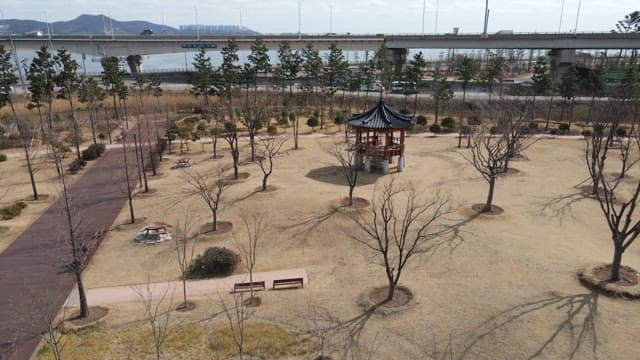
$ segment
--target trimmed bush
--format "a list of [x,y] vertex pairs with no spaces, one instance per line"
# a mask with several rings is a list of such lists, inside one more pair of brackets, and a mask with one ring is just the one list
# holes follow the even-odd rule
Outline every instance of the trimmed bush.
[[417,124],[421,126],[425,126],[427,123],[427,119],[424,115],[420,115],[416,117],[417,121]]
[[497,126],[494,126],[490,128],[489,131],[491,135],[495,135],[499,134],[500,130]]
[[456,125],[456,123],[454,119],[450,117],[447,117],[443,119],[441,123],[444,128],[448,131],[453,129]]
[[100,157],[104,152],[106,148],[104,144],[91,144],[88,148],[82,151],[82,157],[85,161],[89,161],[94,160]]
[[471,126],[477,126],[481,124],[480,118],[476,116],[472,116],[468,121],[468,124]]
[[530,122],[528,125],[529,130],[531,130],[535,132],[536,131],[539,129],[539,124],[536,122]]
[[558,129],[550,129],[549,133],[552,135],[558,135],[559,132]]
[[345,116],[341,114],[336,116],[335,115],[334,122],[337,126],[338,125],[344,124],[345,120]]
[[589,130],[583,130],[581,133],[582,136],[586,137],[590,137],[592,136],[592,132]]
[[0,153],[0,162],[3,162],[7,160],[7,155],[3,153]]
[[237,265],[240,260],[240,256],[234,252],[224,247],[212,247],[206,249],[205,252],[194,259],[187,270],[187,276],[191,279],[200,279],[226,276],[231,275],[235,270]]
[[435,134],[437,134],[441,133],[442,129],[440,125],[436,124],[433,124],[429,127],[429,131]]
[[271,124],[272,125],[269,125],[267,129],[267,133],[270,135],[276,135],[278,131],[277,127],[275,125]]
[[18,216],[24,208],[28,205],[24,202],[16,202],[15,204],[0,209],[0,216],[2,220],[9,220],[14,218]]
[[307,126],[313,128],[319,125],[319,120],[315,117],[310,117],[307,121]]
[[558,127],[559,132],[563,134],[568,133],[570,129],[570,125],[567,123],[560,123]]
[[68,171],[71,173],[76,173],[86,166],[86,160],[85,160],[82,158],[78,159],[73,160],[69,166]]
[[471,134],[471,127],[469,126],[462,126],[461,129],[462,134],[469,135],[467,134]]
[[617,137],[626,137],[627,135],[627,129],[624,127],[619,127],[618,129],[617,127],[615,133]]

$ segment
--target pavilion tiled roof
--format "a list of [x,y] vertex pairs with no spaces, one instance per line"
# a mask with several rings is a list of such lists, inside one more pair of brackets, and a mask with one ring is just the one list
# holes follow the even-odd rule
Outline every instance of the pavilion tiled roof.
[[380,100],[376,106],[367,112],[354,116],[348,120],[348,125],[355,127],[374,129],[404,129],[408,128],[412,125],[416,124],[416,118],[406,115],[400,113],[395,111],[385,104],[383,100]]

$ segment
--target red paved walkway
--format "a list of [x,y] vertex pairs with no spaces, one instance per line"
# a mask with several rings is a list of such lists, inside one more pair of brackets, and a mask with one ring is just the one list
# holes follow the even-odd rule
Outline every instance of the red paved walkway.
[[[65,239],[66,232],[62,201],[60,198],[45,212],[10,246],[0,256],[0,359],[28,359],[40,340],[40,335],[46,331],[45,314],[56,314],[75,285],[71,274],[61,273],[62,266],[69,261],[69,252]],[[108,150],[93,166],[75,176],[82,176],[69,188],[74,208],[82,209],[75,215],[80,221],[79,229],[80,239],[88,240],[96,231],[103,227],[110,227],[127,200],[125,180],[122,169],[123,157],[122,148]],[[128,147],[128,162],[130,166],[130,179],[137,182],[137,176],[133,146]]]

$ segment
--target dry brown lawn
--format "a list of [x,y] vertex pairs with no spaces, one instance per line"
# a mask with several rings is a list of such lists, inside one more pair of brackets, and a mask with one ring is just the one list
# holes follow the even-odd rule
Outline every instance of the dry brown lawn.
[[[413,181],[427,196],[438,191],[448,192],[459,209],[446,220],[458,229],[456,246],[442,247],[432,256],[415,259],[400,281],[415,294],[414,304],[404,311],[384,317],[375,315],[367,320],[360,340],[363,347],[372,351],[375,359],[430,359],[435,345],[440,356],[451,348],[455,358],[484,359],[523,359],[538,354],[541,359],[590,358],[635,359],[638,355],[635,337],[640,329],[640,303],[597,296],[578,284],[575,274],[581,267],[609,261],[612,253],[608,230],[596,201],[582,196],[576,186],[588,177],[583,161],[583,142],[578,140],[542,140],[527,152],[529,160],[512,162],[520,173],[499,178],[494,202],[506,210],[502,215],[471,218],[470,206],[485,200],[487,185],[455,149],[456,138],[408,138],[406,172],[396,175],[399,182]],[[196,254],[213,245],[234,248],[245,239],[240,214],[258,210],[268,214],[269,232],[260,242],[256,272],[301,267],[309,272],[310,282],[303,290],[260,293],[263,303],[252,317],[296,329],[309,329],[309,307],[324,307],[343,321],[358,315],[363,310],[357,305],[360,295],[385,283],[383,268],[369,262],[368,254],[348,236],[356,230],[348,212],[332,211],[333,205],[347,194],[348,188],[341,183],[333,158],[320,149],[332,139],[301,139],[301,151],[290,150],[279,159],[269,184],[277,186],[277,192],[255,193],[262,176],[258,167],[246,161],[239,171],[251,173],[250,179],[232,186],[224,195],[224,205],[218,220],[234,222],[234,232],[218,236],[204,235],[197,240]],[[148,277],[153,281],[175,280],[180,275],[172,242],[149,246],[132,243],[133,235],[143,224],[111,230],[84,275],[88,288],[144,283]],[[195,229],[210,221],[208,210],[199,198],[185,198],[182,193],[188,188],[180,170],[168,169],[178,157],[189,157],[198,171],[213,173],[214,167],[232,162],[222,147],[223,160],[210,161],[210,146],[203,155],[198,144],[187,154],[171,154],[160,170],[162,175],[149,181],[154,194],[135,198],[136,217],[145,217],[145,223],[160,221],[170,224],[183,223],[188,213]],[[130,319],[140,319],[143,310],[134,304],[112,305],[115,316],[107,325],[117,328]],[[196,312],[177,315],[197,321],[217,312],[217,297],[199,300]],[[375,187],[392,176],[363,175],[355,196],[370,198]],[[629,248],[622,262],[640,270],[640,246]],[[128,214],[125,207],[114,225],[125,224]],[[247,141],[242,141],[242,157],[248,157]],[[217,316],[208,321],[224,321]]]

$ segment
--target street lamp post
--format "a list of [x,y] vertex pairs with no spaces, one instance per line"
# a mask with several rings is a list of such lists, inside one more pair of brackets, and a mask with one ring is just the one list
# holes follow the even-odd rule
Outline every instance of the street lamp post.
[[330,14],[330,29],[329,33],[332,34],[333,32],[333,5],[329,4]]

